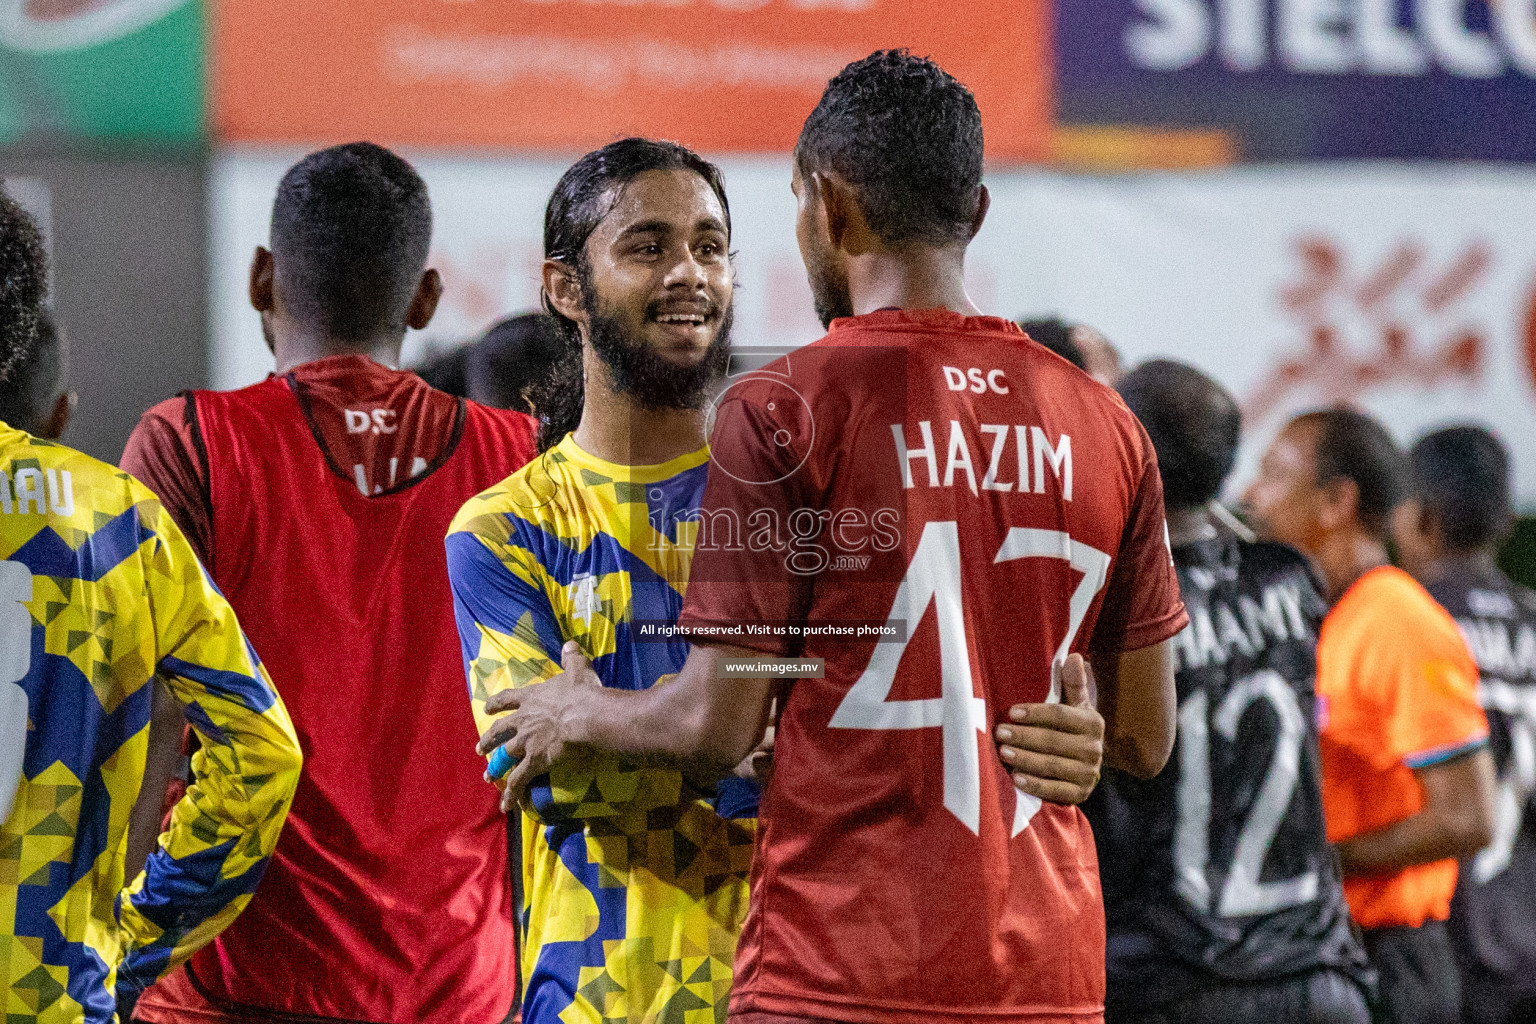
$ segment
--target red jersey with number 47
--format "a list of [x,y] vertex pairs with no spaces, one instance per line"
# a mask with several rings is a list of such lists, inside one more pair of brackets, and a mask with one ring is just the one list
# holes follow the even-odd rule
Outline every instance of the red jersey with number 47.
[[1154,645],[1187,623],[1166,539],[1162,491],[1151,443],[1118,397],[1002,320],[936,311],[883,311],[834,322],[828,337],[731,383],[717,405],[710,470],[681,625],[722,642],[775,654],[825,659],[824,678],[800,678],[780,701],[774,777],[763,799],[750,909],[738,953],[732,1012],[749,1021],[804,1017],[856,1022],[1091,1021],[1101,1018],[1104,990],[1104,918],[1092,835],[1077,808],[1042,804],[1015,789],[990,736],[1013,704],[1056,699],[1055,670],[1070,651],[1120,652]]

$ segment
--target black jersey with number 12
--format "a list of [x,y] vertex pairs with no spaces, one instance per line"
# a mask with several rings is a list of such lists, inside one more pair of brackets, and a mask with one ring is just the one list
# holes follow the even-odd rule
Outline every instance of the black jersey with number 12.
[[1327,843],[1320,791],[1315,715],[1315,641],[1327,606],[1301,555],[1282,545],[1244,542],[1225,534],[1173,550],[1190,624],[1172,641],[1177,655],[1178,739],[1166,770],[1148,782],[1110,769],[1086,807],[1098,845],[1107,918],[1107,1005],[1146,1008],[1222,984],[1266,981],[1325,966],[1363,976],[1365,957],[1352,936],[1335,855]]

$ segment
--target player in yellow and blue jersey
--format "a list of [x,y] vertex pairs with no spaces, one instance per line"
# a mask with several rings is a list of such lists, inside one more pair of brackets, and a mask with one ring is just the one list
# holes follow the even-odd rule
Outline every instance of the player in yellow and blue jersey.
[[[482,731],[490,725],[484,702],[498,691],[539,682],[561,672],[561,647],[574,639],[610,688],[642,689],[665,682],[687,659],[686,641],[642,637],[636,623],[672,623],[681,611],[707,466],[703,409],[708,388],[726,369],[732,295],[728,208],[719,171],[681,146],[630,138],[578,160],[559,182],[546,212],[544,294],[567,335],[570,360],[534,397],[544,455],[462,508],[447,539],[449,569],[473,706]],[[756,809],[756,786],[733,777],[717,783],[595,752],[571,751],[533,789],[531,813],[523,821],[525,1024],[622,1020],[725,1021],[737,938],[745,915]]]
[[[106,1024],[148,984],[213,937],[240,912],[260,879],[292,799],[300,767],[299,743],[286,713],[227,604],[203,572],[184,537],[147,489],[122,472],[72,450],[0,423],[0,860],[0,960],[7,1024]],[[193,760],[194,780],[143,870],[126,863],[130,814],[144,782],[152,698],[157,676],[181,702],[204,747]],[[45,288],[41,241],[31,220],[0,190],[0,380],[19,366],[32,340]]]

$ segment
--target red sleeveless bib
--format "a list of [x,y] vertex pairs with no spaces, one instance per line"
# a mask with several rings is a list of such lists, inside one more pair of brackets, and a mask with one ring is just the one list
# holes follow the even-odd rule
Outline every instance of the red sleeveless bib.
[[188,980],[214,1003],[387,1024],[491,1024],[506,1017],[514,999],[516,971],[505,823],[494,790],[483,782],[452,612],[442,539],[464,501],[513,472],[534,455],[532,418],[452,400],[413,377],[357,357],[326,360],[239,391],[196,393],[196,414],[207,458],[213,527],[213,578],[228,598],[279,689],[300,735],[306,762],[297,797],[266,877],[241,918],[193,959]]

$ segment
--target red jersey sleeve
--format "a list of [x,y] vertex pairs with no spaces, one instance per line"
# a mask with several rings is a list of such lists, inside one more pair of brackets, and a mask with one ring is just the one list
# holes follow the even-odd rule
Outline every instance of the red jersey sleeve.
[[753,634],[746,626],[800,621],[811,605],[813,575],[793,572],[794,559],[805,550],[810,529],[820,532],[818,470],[810,456],[815,428],[808,406],[788,399],[788,389],[771,380],[758,379],[737,384],[720,403],[711,437],[711,456],[700,519],[702,529],[693,555],[680,623],[695,642],[716,642],[786,656],[797,654],[802,642],[781,634]]
[[1152,646],[1177,634],[1188,622],[1168,541],[1162,484],[1150,441],[1142,434],[1143,463],[1139,481],[1106,589],[1103,603],[1089,647],[1097,653],[1118,653]]
[[205,567],[212,565],[212,514],[207,457],[198,427],[195,401],[190,393],[159,403],[146,412],[130,436],[120,461],[120,468],[145,484],[159,499],[183,533]]

